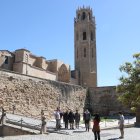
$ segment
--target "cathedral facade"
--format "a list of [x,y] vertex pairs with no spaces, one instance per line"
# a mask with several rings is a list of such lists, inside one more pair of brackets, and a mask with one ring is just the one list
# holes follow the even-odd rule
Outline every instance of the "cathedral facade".
[[6,50],[1,50],[0,53],[0,68],[15,72],[26,75],[40,78],[47,79],[69,83],[70,81],[70,67],[68,64],[64,64],[63,62],[56,59],[52,60],[47,60],[43,57],[36,56],[32,54],[29,50],[23,49],[19,49],[12,52],[10,52]]

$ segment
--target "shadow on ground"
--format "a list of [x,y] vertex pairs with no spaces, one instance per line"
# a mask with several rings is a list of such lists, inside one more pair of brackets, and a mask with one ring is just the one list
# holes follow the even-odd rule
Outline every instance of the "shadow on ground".
[[112,139],[107,139],[110,140],[117,140],[121,138],[110,138]]
[[87,131],[73,131],[73,133],[82,133]]

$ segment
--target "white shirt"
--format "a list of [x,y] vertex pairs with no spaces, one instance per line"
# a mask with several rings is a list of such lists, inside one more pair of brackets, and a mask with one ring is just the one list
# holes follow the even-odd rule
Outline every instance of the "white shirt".
[[119,123],[120,125],[124,124],[124,116],[122,115],[120,115]]
[[54,113],[55,119],[60,119],[60,113],[61,112],[57,111]]

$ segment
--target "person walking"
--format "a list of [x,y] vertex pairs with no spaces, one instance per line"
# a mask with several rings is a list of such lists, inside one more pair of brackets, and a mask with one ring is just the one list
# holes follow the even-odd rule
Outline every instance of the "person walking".
[[88,110],[87,108],[86,111],[84,113],[83,118],[85,122],[86,131],[90,132],[89,131],[89,127],[90,125],[89,122],[90,124],[91,115],[89,111]]
[[66,111],[63,115],[63,120],[65,124],[65,129],[69,129],[68,128],[69,114],[67,109]]
[[79,128],[80,116],[80,112],[79,114],[77,109],[75,115],[75,126],[78,130]]
[[70,129],[74,129],[74,112],[73,114],[72,110],[70,110],[68,117],[70,125]]
[[124,138],[124,117],[122,113],[123,112],[119,112],[119,121],[118,122],[121,135],[119,138],[122,139]]
[[95,140],[98,140],[96,139],[100,140],[100,124],[99,126],[100,120],[100,116],[97,114],[95,114],[93,121],[93,127],[92,132],[93,130]]

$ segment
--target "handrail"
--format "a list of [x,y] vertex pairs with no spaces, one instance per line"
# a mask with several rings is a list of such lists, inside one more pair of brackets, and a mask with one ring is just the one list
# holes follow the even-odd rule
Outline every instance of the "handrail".
[[8,122],[8,123],[16,125],[21,126],[21,130],[22,128],[22,127],[34,129],[36,130],[40,130],[41,128],[41,124],[36,125],[29,123],[25,122],[22,118],[19,120],[18,121],[13,119],[5,118],[7,119],[6,122]]

